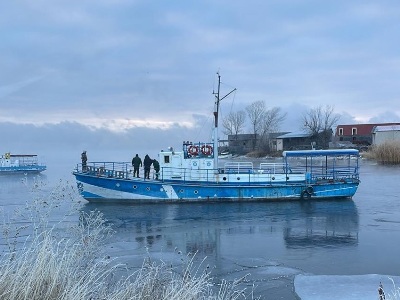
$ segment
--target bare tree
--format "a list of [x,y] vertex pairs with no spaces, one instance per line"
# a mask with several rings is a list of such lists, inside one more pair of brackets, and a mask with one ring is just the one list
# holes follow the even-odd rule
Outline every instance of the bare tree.
[[270,109],[265,112],[264,117],[262,121],[262,134],[269,134],[267,133],[277,132],[285,119],[287,114],[281,112],[281,108],[277,107],[275,107]]
[[329,105],[324,106],[326,107],[319,106],[311,109],[306,112],[303,116],[302,121],[303,125],[310,134],[316,138],[320,137],[320,139],[323,145],[322,146],[326,147],[328,143],[332,133],[332,127],[337,124],[340,117],[339,115],[334,113],[334,107]]
[[265,102],[263,101],[256,101],[247,106],[246,109],[251,124],[254,137],[253,150],[255,150],[255,147],[257,143],[257,136],[260,132],[262,128],[262,121],[264,117],[265,111]]
[[279,107],[275,107],[265,111],[262,121],[261,126],[262,124],[261,131],[261,140],[260,147],[264,150],[269,151],[270,149],[270,134],[274,132],[277,132],[285,119],[287,114],[286,113],[282,113],[280,108]]
[[233,135],[237,136],[242,130],[244,126],[246,118],[246,115],[244,111],[240,110],[241,111],[234,112],[230,112],[228,116],[223,119],[223,133],[227,135]]

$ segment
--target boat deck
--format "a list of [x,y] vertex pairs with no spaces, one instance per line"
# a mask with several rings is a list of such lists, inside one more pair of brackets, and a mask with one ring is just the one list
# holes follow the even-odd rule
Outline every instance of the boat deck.
[[[358,164],[351,164],[338,162],[322,164],[319,162],[315,164],[299,162],[293,167],[285,163],[261,163],[256,166],[251,162],[226,162],[222,168],[214,169],[201,169],[191,170],[183,168],[174,168],[164,167],[159,171],[158,181],[178,181],[187,182],[200,180],[204,182],[249,183],[263,182],[272,183],[282,182],[293,183],[300,182],[315,183],[345,181],[355,181],[359,180]],[[127,162],[89,162],[86,167],[81,164],[77,165],[74,173],[91,176],[120,179],[137,180],[133,176],[132,165]],[[152,179],[156,179],[156,174],[152,168],[151,173]],[[144,177],[143,170],[141,170],[141,179]]]

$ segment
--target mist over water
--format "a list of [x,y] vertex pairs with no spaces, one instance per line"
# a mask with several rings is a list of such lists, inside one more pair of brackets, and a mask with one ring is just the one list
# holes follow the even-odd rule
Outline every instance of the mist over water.
[[[294,279],[299,274],[330,275],[346,275],[381,274],[382,278],[399,275],[400,265],[398,258],[400,251],[400,220],[398,184],[400,167],[380,166],[371,161],[362,160],[361,165],[361,183],[358,191],[352,200],[332,201],[199,204],[155,204],[133,205],[91,204],[82,199],[79,209],[84,211],[99,210],[114,228],[116,234],[103,246],[106,253],[132,270],[139,268],[147,256],[180,265],[182,255],[196,252],[195,261],[209,268],[216,280],[226,279],[231,280],[246,276],[243,286],[248,288],[255,284],[255,294],[268,299],[298,299],[294,290]],[[75,185],[72,171],[80,159],[80,152],[69,151],[54,153],[50,151],[43,155],[49,169],[36,178],[20,176],[2,177],[1,186],[1,210],[10,212],[18,206],[23,206],[32,195],[28,185],[38,179],[47,182],[46,191],[63,181]],[[129,149],[121,149],[117,151],[104,151],[93,149],[81,149],[88,151],[89,161],[130,161],[137,151]],[[148,154],[154,159],[158,151],[139,152],[140,157]]]

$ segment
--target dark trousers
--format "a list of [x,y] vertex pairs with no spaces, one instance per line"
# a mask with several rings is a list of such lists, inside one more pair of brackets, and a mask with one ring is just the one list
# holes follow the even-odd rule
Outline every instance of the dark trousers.
[[148,178],[149,180],[150,168],[145,167],[144,170],[144,176],[147,180]]
[[134,167],[133,176],[136,177],[134,176],[139,177],[139,167]]

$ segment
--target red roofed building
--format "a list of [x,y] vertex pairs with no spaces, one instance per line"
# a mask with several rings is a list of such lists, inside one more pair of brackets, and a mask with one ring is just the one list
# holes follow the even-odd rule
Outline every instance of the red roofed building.
[[379,123],[375,124],[361,124],[339,125],[337,126],[335,135],[337,141],[343,141],[350,142],[354,144],[371,145],[373,141],[372,135],[375,127],[379,126],[400,125],[400,123]]

